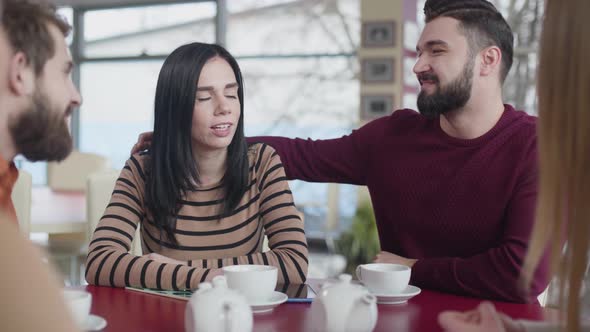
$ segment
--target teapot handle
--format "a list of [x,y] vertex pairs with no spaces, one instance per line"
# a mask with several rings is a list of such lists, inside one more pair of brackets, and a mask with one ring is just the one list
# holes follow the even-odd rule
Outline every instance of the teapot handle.
[[361,268],[362,264],[356,267],[356,269],[355,273],[358,279],[358,280],[362,282],[362,277]]

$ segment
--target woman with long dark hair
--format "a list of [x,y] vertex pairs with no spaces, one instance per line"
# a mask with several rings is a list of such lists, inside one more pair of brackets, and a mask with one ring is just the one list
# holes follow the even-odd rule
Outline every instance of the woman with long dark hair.
[[[94,233],[86,263],[86,279],[91,284],[121,287],[128,286],[168,289],[194,289],[200,283],[222,273],[220,267],[245,263],[271,265],[278,267],[280,283],[304,283],[307,271],[307,248],[302,221],[296,208],[279,157],[272,148],[263,144],[247,145],[244,135],[244,108],[242,76],[236,60],[220,45],[193,43],[180,47],[170,54],[161,69],[156,89],[154,131],[150,150],[130,156],[118,180],[110,202]],[[128,253],[137,226],[141,231],[141,242],[144,256],[138,257]],[[262,243],[266,234],[271,251],[262,252]]]

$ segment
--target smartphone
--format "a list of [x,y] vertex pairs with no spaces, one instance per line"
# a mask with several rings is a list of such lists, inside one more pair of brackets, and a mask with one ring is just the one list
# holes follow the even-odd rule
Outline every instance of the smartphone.
[[315,297],[316,293],[310,285],[306,284],[278,284],[275,290],[283,293],[287,294],[288,298],[287,303],[311,303]]

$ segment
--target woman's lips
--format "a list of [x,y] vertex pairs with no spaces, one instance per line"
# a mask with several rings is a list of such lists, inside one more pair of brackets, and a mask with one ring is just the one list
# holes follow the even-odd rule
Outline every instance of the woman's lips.
[[210,127],[210,128],[215,136],[220,137],[226,137],[231,134],[231,130],[232,124],[230,123],[222,123]]

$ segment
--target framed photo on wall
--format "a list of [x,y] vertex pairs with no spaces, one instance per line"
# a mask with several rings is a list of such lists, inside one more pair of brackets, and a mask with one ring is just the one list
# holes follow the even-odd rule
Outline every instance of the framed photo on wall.
[[396,41],[396,21],[373,21],[371,22],[363,22],[361,29],[361,46],[369,48],[372,47],[395,47]]
[[369,121],[380,117],[389,115],[393,112],[394,104],[393,95],[362,95],[361,98],[361,117],[360,115],[362,121]]
[[394,58],[368,58],[362,59],[361,70],[361,76],[364,83],[394,83],[394,67],[395,63]]

